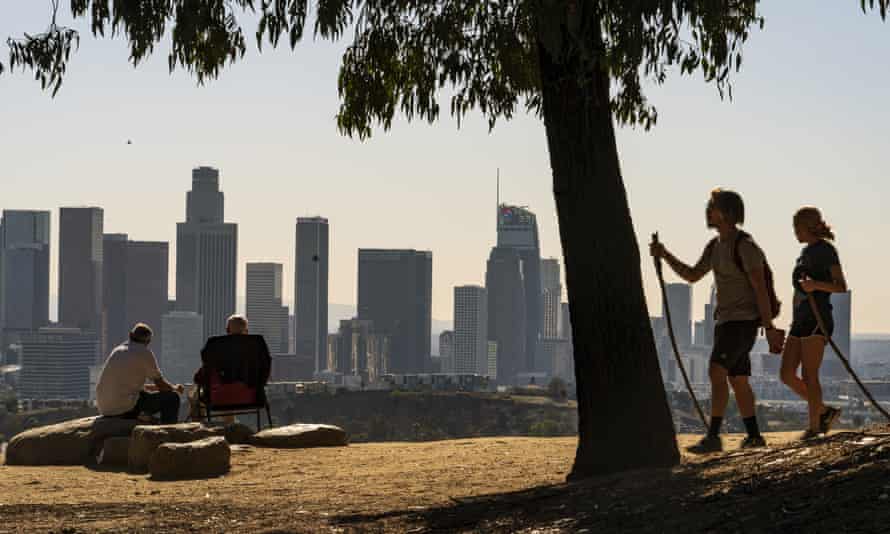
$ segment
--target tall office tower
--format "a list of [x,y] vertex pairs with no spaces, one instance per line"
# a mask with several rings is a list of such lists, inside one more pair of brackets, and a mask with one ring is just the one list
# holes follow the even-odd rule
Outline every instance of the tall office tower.
[[288,345],[287,333],[288,329],[288,309],[282,305],[282,297],[283,265],[278,263],[248,263],[246,270],[246,312],[249,323],[250,333],[263,335],[272,354],[287,353]]
[[517,374],[529,371],[530,367],[527,356],[526,344],[529,338],[526,334],[527,316],[525,307],[527,300],[526,286],[523,276],[523,262],[517,250],[510,248],[494,247],[491,252],[487,265],[486,280],[486,287],[488,294],[488,339],[497,343],[497,381],[502,384],[512,384]]
[[705,305],[704,316],[702,322],[702,338],[696,337],[695,343],[699,345],[709,346],[713,346],[713,339],[716,322],[715,312],[716,310],[716,286],[712,284],[710,292],[709,302]]
[[666,286],[668,301],[663,303],[663,315],[667,316],[664,310],[664,306],[669,303],[672,323],[674,329],[678,347],[690,347],[692,343],[692,286],[684,283],[673,283]]
[[572,333],[571,320],[568,301],[561,304],[561,309],[559,321],[559,338],[570,340],[572,339]]
[[334,339],[332,350],[333,362],[332,371],[346,375],[361,376],[365,382],[376,382],[381,375],[388,373],[389,355],[389,341],[386,335],[376,332],[372,321],[356,319],[340,320],[340,326],[337,334],[331,335]]
[[447,330],[440,333],[439,338],[439,353],[441,364],[441,372],[450,374],[455,372],[454,369],[454,331],[450,330]]
[[19,386],[19,397],[27,399],[81,399],[85,400],[90,398],[90,367],[95,365],[95,356],[98,351],[98,338],[95,332],[84,332],[76,328],[58,328],[44,327],[35,332],[21,335],[22,355],[22,368]]
[[497,231],[497,248],[510,248],[516,250],[522,262],[522,270],[524,283],[526,324],[525,329],[525,362],[521,365],[522,372],[533,371],[536,359],[535,354],[542,338],[543,320],[541,262],[537,223],[535,214],[523,207],[511,206],[503,204],[498,206]]
[[[851,353],[851,326],[852,304],[852,292],[848,291],[844,293],[835,293],[831,295],[832,313],[834,327],[833,340],[848,358]],[[846,376],[846,371],[838,359],[832,356],[826,355],[822,368],[822,376],[836,378],[842,378]]]
[[129,241],[126,234],[105,234],[103,240],[103,292],[105,327],[101,341],[103,355],[127,339],[129,331],[135,323],[142,322],[147,324],[153,329],[152,350],[159,359],[163,349],[163,331],[161,318],[169,309],[168,291],[169,245],[165,242]]
[[106,355],[114,347],[127,339],[127,335],[131,326],[127,321],[127,250],[128,238],[127,234],[103,234],[103,301],[105,321],[105,327],[100,342],[102,355]]
[[299,355],[314,355],[316,373],[326,369],[326,342],[328,331],[328,287],[329,265],[329,225],[327,219],[320,217],[299,217],[296,223],[295,277],[294,288],[294,352]]
[[546,339],[554,339],[559,337],[559,318],[561,307],[562,288],[559,263],[557,259],[550,258],[542,260],[543,302],[543,327],[542,336]]
[[372,321],[377,332],[390,338],[390,361],[389,372],[397,374],[426,372],[430,367],[431,339],[432,262],[432,253],[428,251],[404,250],[358,249],[358,319]]
[[171,383],[192,383],[194,373],[201,365],[200,353],[205,341],[203,330],[203,318],[198,314],[194,312],[170,311],[161,317],[161,327],[164,333],[162,344],[162,353],[158,360],[162,373]]
[[202,315],[204,322],[204,332],[206,336],[220,335],[224,333],[226,320],[236,310],[237,236],[237,224],[224,222],[224,197],[219,188],[219,170],[207,167],[199,167],[192,171],[192,190],[187,193],[186,221],[177,225],[176,296],[178,311],[193,311]]
[[49,211],[4,210],[0,219],[0,359],[4,354],[8,345],[17,343],[21,334],[34,331],[49,324],[49,271],[50,253],[49,249],[50,215]]
[[453,357],[453,372],[459,374],[471,374],[488,375],[488,301],[487,292],[484,287],[470,285],[454,287],[454,334]]
[[[136,323],[143,322],[149,325],[153,330],[152,349],[157,358],[163,357],[163,335],[162,316],[168,312],[169,248],[168,242],[128,241],[127,248],[126,319],[130,327]],[[124,339],[127,333],[123,333]]]
[[103,222],[104,214],[101,208],[94,207],[72,208],[60,208],[59,239],[59,321],[61,326],[75,328],[95,333],[100,339],[103,329]]

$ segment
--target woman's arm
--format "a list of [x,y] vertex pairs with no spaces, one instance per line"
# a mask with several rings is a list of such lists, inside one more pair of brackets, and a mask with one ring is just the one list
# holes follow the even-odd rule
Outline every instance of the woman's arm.
[[831,282],[816,281],[808,277],[800,281],[801,287],[805,292],[809,293],[814,291],[818,291],[830,293],[842,293],[847,291],[848,289],[842,269],[840,265],[833,265],[830,269],[832,280]]

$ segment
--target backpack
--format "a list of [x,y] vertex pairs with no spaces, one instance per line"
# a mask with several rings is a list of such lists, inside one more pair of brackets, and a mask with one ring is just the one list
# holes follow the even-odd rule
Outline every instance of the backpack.
[[[772,315],[771,319],[775,319],[779,316],[781,309],[781,302],[778,298],[775,288],[775,284],[773,272],[764,254],[764,277]],[[746,232],[739,230],[733,249],[733,260],[739,270],[743,273],[748,274],[745,269],[739,253],[739,246],[743,239],[749,239],[753,245],[763,252],[753,240],[752,236]],[[709,245],[712,249],[717,243],[719,238],[714,238]]]

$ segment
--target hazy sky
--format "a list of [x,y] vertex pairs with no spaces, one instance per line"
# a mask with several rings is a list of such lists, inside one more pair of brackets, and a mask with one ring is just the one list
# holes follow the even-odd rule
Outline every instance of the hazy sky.
[[[175,256],[175,223],[183,220],[191,169],[201,164],[220,168],[228,221],[239,223],[239,294],[243,294],[244,261],[278,261],[286,264],[285,294],[292,294],[295,217],[322,214],[331,222],[331,302],[355,303],[358,247],[429,248],[434,254],[433,317],[451,318],[453,285],[484,283],[485,262],[494,240],[495,171],[501,169],[503,201],[527,205],[538,214],[543,256],[561,256],[543,126],[535,117],[522,116],[489,132],[483,120],[473,115],[459,130],[448,116],[436,124],[396,122],[391,132],[378,131],[365,143],[339,136],[335,126],[337,69],[342,45],[306,41],[295,51],[249,52],[246,60],[225,71],[220,79],[199,88],[185,72],[167,73],[165,49],[137,69],[128,66],[125,42],[93,39],[80,21],[83,38],[60,94],[53,100],[27,74],[0,75],[0,208],[52,209],[54,294],[59,206],[98,205],[105,208],[105,232],[126,232],[134,239],[171,241],[171,275]],[[765,1],[766,29],[754,32],[746,48],[743,70],[735,79],[734,102],[725,102],[699,78],[671,77],[665,86],[648,90],[661,115],[654,131],[619,130],[619,149],[636,229],[642,246],[655,229],[672,250],[687,261],[694,261],[710,236],[702,221],[707,192],[715,186],[736,188],[747,199],[749,229],[763,245],[777,275],[781,298],[790,303],[790,269],[799,249],[791,231],[791,214],[802,204],[817,204],[838,233],[837,244],[854,294],[853,329],[857,332],[889,332],[886,234],[890,233],[890,218],[882,208],[890,190],[890,152],[887,147],[890,27],[875,14],[862,15],[857,2]],[[50,2],[0,1],[0,38],[43,29],[48,22]],[[651,316],[661,312],[652,263],[643,255],[643,268]],[[695,288],[695,315],[700,318],[710,278]]]

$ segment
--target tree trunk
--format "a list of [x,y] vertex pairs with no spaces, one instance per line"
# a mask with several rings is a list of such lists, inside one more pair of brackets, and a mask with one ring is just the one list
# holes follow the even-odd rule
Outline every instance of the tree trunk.
[[679,460],[674,428],[664,389],[642,285],[639,246],[635,236],[620,169],[609,99],[609,77],[602,69],[595,69],[593,81],[582,86],[575,65],[552,62],[543,48],[539,53],[543,92],[543,111],[554,183],[554,189],[564,261],[572,326],[579,415],[579,443],[570,480],[636,468],[674,466]]

